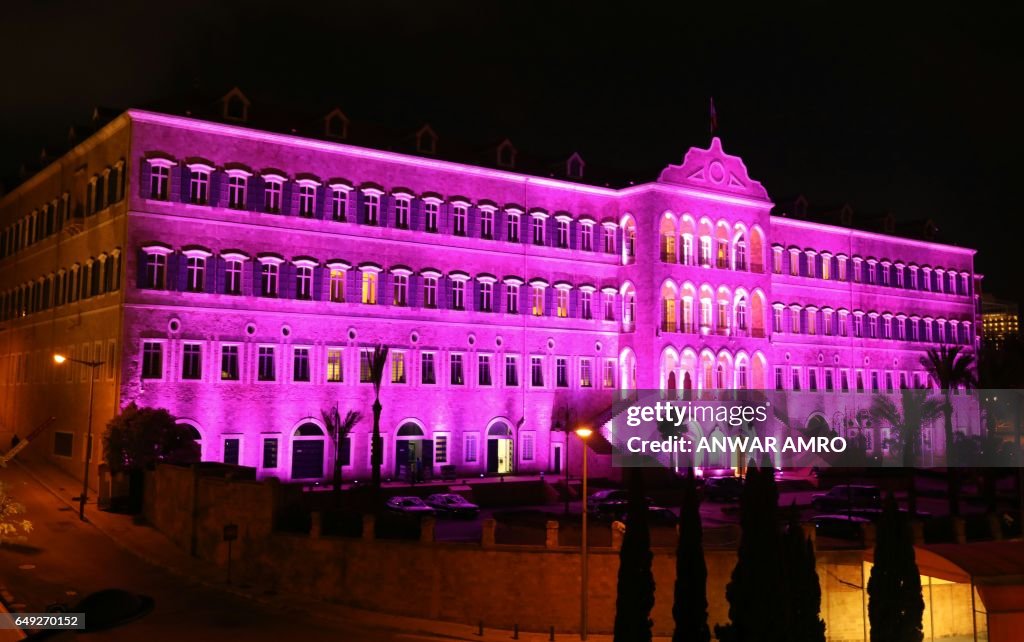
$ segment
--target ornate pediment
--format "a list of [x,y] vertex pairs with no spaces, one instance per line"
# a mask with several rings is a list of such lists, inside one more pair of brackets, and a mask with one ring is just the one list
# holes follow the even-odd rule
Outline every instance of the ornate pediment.
[[745,165],[739,157],[728,155],[723,152],[720,139],[714,136],[708,149],[689,148],[681,165],[670,165],[664,169],[659,177],[658,182],[667,183],[740,195],[767,200],[769,196],[761,183],[750,178]]

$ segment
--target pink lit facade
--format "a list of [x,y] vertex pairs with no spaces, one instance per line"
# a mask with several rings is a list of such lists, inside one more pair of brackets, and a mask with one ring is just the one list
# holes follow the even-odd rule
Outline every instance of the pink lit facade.
[[[451,466],[460,475],[560,472],[568,450],[561,424],[604,423],[615,391],[636,388],[777,388],[816,392],[795,412],[801,426],[817,420],[844,430],[858,410],[841,391],[885,392],[925,382],[919,360],[929,346],[958,342],[973,351],[977,334],[973,251],[772,216],[773,202],[739,159],[723,152],[718,138],[663,171],[657,182],[612,189],[132,110],[75,150],[87,167],[78,178],[49,168],[3,199],[2,299],[6,358],[4,431],[20,433],[58,406],[58,437],[42,447],[72,468],[83,452],[80,419],[88,375],[60,370],[47,360],[54,350],[102,360],[98,430],[114,410],[130,402],[167,408],[196,431],[204,459],[254,466],[260,476],[312,481],[330,474],[332,458],[319,413],[332,404],[364,413],[342,454],[346,479],[369,477],[372,387],[366,380],[364,351],[382,342],[392,350],[382,389],[385,478],[430,477]],[[45,202],[44,231],[24,220]],[[958,417],[959,429],[976,430],[977,418]],[[86,202],[81,220],[71,214],[78,198]]]

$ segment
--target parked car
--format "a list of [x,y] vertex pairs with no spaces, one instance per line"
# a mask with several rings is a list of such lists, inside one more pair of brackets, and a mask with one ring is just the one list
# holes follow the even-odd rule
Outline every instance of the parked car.
[[862,526],[870,522],[868,518],[846,515],[825,514],[814,517],[813,522],[818,536],[852,540],[860,539],[862,535]]
[[[628,491],[620,489],[606,489],[598,491],[587,498],[587,511],[593,513],[600,517],[615,519],[619,519],[626,509],[628,502]],[[649,498],[644,498],[649,506],[653,505],[653,501]]]
[[412,496],[396,496],[387,500],[386,504],[387,510],[400,514],[414,516],[431,516],[435,514],[435,509],[427,505],[423,500],[418,497]]
[[440,516],[444,516],[468,518],[474,518],[478,516],[480,511],[479,506],[470,502],[462,496],[454,493],[441,493],[429,495],[426,499],[426,504],[433,508]]
[[877,486],[869,485],[843,484],[832,487],[827,493],[812,494],[811,507],[818,511],[833,511],[846,510],[852,508],[881,508],[882,502],[881,491]]
[[705,498],[711,501],[722,502],[734,502],[739,500],[743,485],[743,480],[736,477],[714,477],[705,480],[703,492]]

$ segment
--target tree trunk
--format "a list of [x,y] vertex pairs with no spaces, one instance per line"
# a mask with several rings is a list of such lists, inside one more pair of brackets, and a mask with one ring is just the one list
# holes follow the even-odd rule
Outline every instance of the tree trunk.
[[341,502],[342,474],[342,467],[340,459],[341,442],[342,436],[339,431],[335,437],[335,449],[333,477],[333,485],[336,505],[340,506]]
[[372,407],[373,413],[373,430],[371,447],[372,481],[373,488],[379,489],[381,485],[381,471],[383,460],[383,456],[380,429],[380,419],[382,410],[382,406],[378,397],[374,402]]
[[959,492],[958,483],[959,479],[958,470],[954,464],[955,459],[953,449],[952,405],[950,398],[950,392],[947,388],[945,395],[945,402],[943,406],[944,428],[946,443],[946,460],[948,488],[947,488],[949,512],[951,517],[959,516]]

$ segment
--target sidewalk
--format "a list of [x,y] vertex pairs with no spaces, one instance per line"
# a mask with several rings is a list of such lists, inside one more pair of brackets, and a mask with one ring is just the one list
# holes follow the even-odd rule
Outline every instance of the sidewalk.
[[[256,584],[226,584],[226,570],[211,563],[194,558],[177,548],[160,532],[149,526],[135,524],[131,516],[100,511],[93,502],[86,506],[86,520],[118,545],[146,562],[173,574],[194,580],[205,586],[244,597],[290,617],[298,615],[315,618],[325,623],[352,624],[368,629],[405,633],[413,636],[479,642],[503,642],[514,639],[512,630],[486,629],[481,637],[477,627],[447,622],[392,615],[285,595],[277,595],[271,586]],[[80,482],[60,469],[41,463],[23,464],[16,461],[10,465],[18,466],[59,499],[78,511],[78,503],[72,499],[80,494]],[[527,642],[542,642],[551,640],[548,633],[519,632],[518,639]],[[579,641],[579,634],[555,634],[555,642]],[[598,642],[611,642],[612,636],[590,634],[589,639]],[[670,638],[654,638],[666,641]]]

